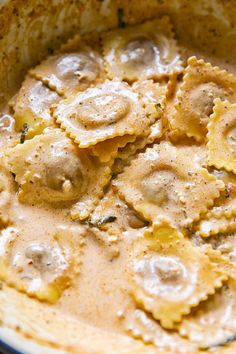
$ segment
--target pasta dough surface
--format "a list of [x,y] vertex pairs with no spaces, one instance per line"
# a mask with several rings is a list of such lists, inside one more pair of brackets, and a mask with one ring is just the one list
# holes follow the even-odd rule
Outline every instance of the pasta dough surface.
[[136,26],[116,30],[106,33],[102,36],[103,42],[103,49],[108,75],[111,78],[127,79],[129,81],[134,81],[138,79],[156,79],[182,71],[181,61],[177,46],[174,38],[171,25],[167,16],[160,19],[146,22]]

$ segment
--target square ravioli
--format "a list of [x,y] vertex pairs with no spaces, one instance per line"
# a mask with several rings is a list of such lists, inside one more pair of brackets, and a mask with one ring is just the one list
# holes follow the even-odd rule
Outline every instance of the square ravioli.
[[214,166],[219,169],[223,168],[228,171],[232,171],[236,175],[236,104],[232,104],[227,101],[222,101],[219,99],[214,100],[214,111],[209,122],[207,127],[208,131],[207,138],[207,147],[208,159],[209,165]]
[[57,301],[65,289],[69,287],[73,282],[74,278],[79,274],[83,257],[83,248],[85,244],[85,237],[88,232],[86,228],[81,226],[69,227],[62,225],[57,227],[50,239],[41,241],[37,237],[37,231],[35,237],[35,242],[24,241],[23,232],[25,231],[14,227],[8,227],[1,232],[0,243],[1,247],[0,254],[0,279],[4,281],[10,286],[16,289],[40,300],[52,303]]
[[145,22],[141,24],[124,28],[109,31],[102,34],[103,51],[108,75],[110,79],[117,78],[123,80],[134,81],[140,79],[159,79],[166,76],[178,73],[182,71],[182,63],[176,42],[173,35],[172,26],[168,17],[166,16],[159,19]]
[[103,164],[95,157],[90,156],[87,151],[81,150],[62,132],[58,129],[49,129],[45,133],[12,148],[7,151],[8,162],[10,171],[15,174],[15,179],[19,186],[18,197],[20,201],[27,203],[48,203],[55,207],[66,205],[71,207],[71,215],[73,219],[77,218],[82,219],[86,218],[94,208],[103,194],[103,190],[110,180],[111,176],[111,169],[109,164]]
[[51,105],[59,102],[60,96],[56,92],[52,91],[41,82],[31,77],[27,77],[23,83],[16,97],[12,103],[12,108],[14,113],[15,123],[15,127],[17,131],[21,131],[25,134],[25,138],[32,138],[34,135],[42,133],[42,132],[46,127],[55,125],[50,113],[49,109]]
[[99,52],[93,49],[79,40],[77,44],[77,48],[73,48],[65,52],[65,51],[70,45],[64,46],[64,52],[53,55],[45,60],[33,69],[28,72],[34,78],[41,81],[52,90],[56,91],[59,95],[67,97],[79,91],[83,91],[93,84],[103,81],[105,78],[105,73],[103,59]]
[[179,88],[177,95],[177,101],[175,104],[175,110],[170,119],[170,123],[172,130],[175,130],[181,134],[185,134],[186,136],[195,138],[198,141],[204,141],[207,133],[207,125],[209,121],[209,117],[213,111],[213,102],[215,98],[227,99],[233,102],[236,100],[236,77],[224,70],[221,70],[217,67],[213,67],[210,63],[206,63],[202,60],[197,60],[195,56],[188,59],[188,65],[184,72],[183,81]]
[[169,329],[173,328],[176,322],[180,322],[183,315],[188,314],[192,308],[198,305],[200,301],[204,300],[218,288],[222,286],[222,281],[227,279],[228,277],[212,263],[206,254],[196,247],[178,231],[169,225],[168,221],[162,221],[154,224],[152,228],[145,231],[143,235],[134,240],[133,249],[131,253],[129,267],[131,286],[131,292],[137,302],[147,311],[152,314],[155,319],[160,321],[162,326]]
[[200,166],[202,162],[199,153],[202,149],[196,146],[174,146],[168,142],[162,142],[158,145],[155,145],[138,156],[113,183],[121,197],[146,219],[153,222],[163,216],[168,218],[177,227],[181,229],[190,225],[196,220],[200,218],[201,214],[205,213],[209,206],[213,205],[214,199],[219,197],[220,191],[224,189],[224,183],[213,176],[205,169]]
[[110,81],[108,80],[103,83],[62,101],[52,109],[52,114],[56,121],[77,144],[82,148],[86,148],[109,139],[120,136],[129,135],[143,135],[149,131],[149,126],[160,116],[160,112],[152,102],[148,106],[146,102],[146,97],[132,89],[127,83],[116,81]]

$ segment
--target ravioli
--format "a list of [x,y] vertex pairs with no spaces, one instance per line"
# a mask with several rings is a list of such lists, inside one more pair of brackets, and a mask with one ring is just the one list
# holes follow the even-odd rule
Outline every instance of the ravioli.
[[131,143],[131,144],[136,140],[136,136],[134,135],[124,135],[122,136],[118,136],[98,143],[90,148],[91,154],[98,157],[101,162],[107,162],[117,157],[119,149],[124,147],[128,144]]
[[52,104],[59,102],[60,96],[55,92],[51,91],[45,86],[41,82],[29,77],[27,77],[23,83],[21,88],[13,104],[13,108],[15,121],[15,127],[17,131],[24,131],[26,139],[31,138],[35,135],[41,133],[45,128],[50,126],[54,126],[54,122],[50,114],[49,109]]
[[198,156],[199,149],[186,146],[176,147],[167,142],[161,142],[160,144],[148,149],[142,154],[132,161],[130,166],[122,173],[114,183],[121,197],[146,219],[149,221],[154,221],[163,216],[168,218],[175,225],[181,229],[189,226],[196,220],[200,218],[201,214],[206,212],[209,206],[213,205],[213,200],[220,196],[220,191],[224,190],[224,183],[213,176],[209,174],[207,170],[201,167],[201,160]]
[[27,141],[23,145],[18,145],[8,151],[7,154],[11,172],[15,174],[15,179],[19,186],[18,197],[20,201],[27,203],[38,203],[45,202],[55,206],[59,203],[68,203],[72,205],[71,214],[73,218],[79,218],[83,219],[87,217],[103,194],[103,189],[109,181],[111,177],[111,171],[109,166],[100,163],[99,160],[78,149],[65,134],[58,129],[52,129]]
[[71,228],[60,226],[55,232],[51,239],[46,242],[41,242],[36,238],[34,242],[23,247],[21,243],[21,231],[14,227],[7,228],[2,231],[0,239],[0,252],[1,256],[0,267],[0,279],[5,281],[8,285],[16,289],[40,300],[52,303],[58,300],[64,290],[71,285],[75,277],[79,274],[80,266],[82,259],[82,251],[85,241],[86,229],[81,227],[76,226]]
[[207,349],[211,347],[215,347],[229,341],[235,336],[236,326],[235,318],[236,312],[236,284],[235,279],[230,278],[228,282],[212,296],[198,307],[194,313],[184,318],[182,323],[179,328],[180,334],[188,338],[197,344],[203,349]]
[[188,59],[188,65],[184,72],[183,82],[180,87],[177,95],[178,99],[175,105],[175,111],[170,120],[171,129],[176,130],[181,134],[185,134],[186,136],[195,138],[198,141],[204,141],[207,133],[207,125],[209,121],[209,117],[213,111],[213,102],[215,98],[227,99],[233,102],[236,100],[236,80],[235,76],[217,67],[213,67],[210,63],[206,63],[202,60],[197,60],[195,56]]
[[191,353],[193,354],[198,352],[197,346],[191,343],[186,339],[182,338],[176,331],[167,331],[161,327],[161,325],[156,321],[148,313],[138,308],[133,311],[125,315],[123,320],[125,328],[130,335],[136,339],[140,339],[146,344],[150,344],[154,345],[157,349],[169,350],[175,352],[179,352],[187,354]]
[[132,286],[131,291],[136,301],[147,311],[151,313],[156,320],[160,320],[162,327],[170,329],[174,327],[174,323],[181,321],[182,316],[189,313],[191,308],[197,306],[200,301],[204,300],[218,288],[222,286],[222,281],[228,278],[217,268],[199,248],[195,247],[180,233],[165,221],[159,223],[154,223],[153,227],[145,232],[143,236],[134,241],[134,248],[130,258],[130,269]]
[[80,43],[78,46],[77,50],[59,53],[50,57],[45,60],[35,68],[30,70],[30,75],[38,80],[40,80],[52,90],[56,91],[59,95],[67,97],[74,93],[81,91],[83,91],[93,84],[103,81],[105,76],[104,70],[103,59],[98,52],[92,49],[92,48]]
[[141,24],[120,29],[113,30],[102,34],[103,51],[108,75],[110,79],[117,78],[123,80],[127,80],[132,82],[139,79],[159,79],[166,76],[181,72],[182,70],[182,64],[178,50],[178,47],[173,35],[172,28],[169,18],[166,16],[159,19],[145,22]]
[[120,136],[129,135],[142,135],[149,130],[149,126],[159,117],[160,113],[150,104],[150,108],[145,106],[140,96],[130,88],[128,84],[117,81],[107,81],[102,84],[96,86],[60,102],[59,105],[55,106],[52,113],[56,121],[81,148],[87,148],[105,140]]
[[232,265],[236,266],[236,232],[233,232],[229,233],[221,233],[206,240],[212,247],[214,250],[219,251],[222,256],[227,259],[228,259],[229,263],[234,264]]
[[213,115],[212,115],[207,127],[208,131],[207,138],[208,139],[207,146],[208,157],[209,165],[214,166],[219,169],[223,168],[228,171],[232,171],[236,175],[236,111],[236,104],[231,104],[227,101],[222,101],[219,99],[214,100],[214,104],[215,102]]
[[206,215],[206,217],[201,220],[197,226],[197,229],[202,237],[207,237],[221,233],[231,232],[232,231],[236,231],[236,216],[229,217],[229,218],[223,215],[222,216],[218,215],[215,216],[211,215]]

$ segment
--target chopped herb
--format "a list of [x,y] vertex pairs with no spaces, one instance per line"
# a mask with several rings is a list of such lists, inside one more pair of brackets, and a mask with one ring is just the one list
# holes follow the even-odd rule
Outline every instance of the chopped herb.
[[27,123],[25,123],[24,122],[23,127],[20,139],[20,143],[23,144],[25,141],[25,139],[28,133],[28,130],[29,128]]
[[109,217],[104,217],[99,220],[95,223],[93,223],[90,219],[88,222],[90,226],[96,226],[98,227],[107,223],[115,222],[114,221],[118,218],[115,216],[107,216]]
[[160,103],[156,103],[156,109],[162,109],[162,107]]
[[236,340],[236,334],[233,334],[227,338],[223,341],[209,346],[210,347],[205,347],[202,349],[206,349],[207,350],[212,348],[221,347],[226,345]]
[[125,28],[126,26],[126,24],[124,18],[124,10],[121,8],[119,8],[118,11],[118,26],[121,28]]

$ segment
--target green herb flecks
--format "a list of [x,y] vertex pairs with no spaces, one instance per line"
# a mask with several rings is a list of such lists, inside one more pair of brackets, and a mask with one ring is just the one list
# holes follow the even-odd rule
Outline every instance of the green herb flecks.
[[92,222],[90,219],[88,222],[90,226],[94,226],[99,227],[105,224],[110,223],[116,221],[117,217],[115,216],[107,216],[109,217],[104,217],[98,220],[97,222]]
[[25,123],[24,122],[22,131],[21,133],[20,142],[22,145],[25,141],[25,139],[28,133],[29,128],[27,123]]
[[121,8],[119,8],[118,11],[118,24],[119,28],[125,28],[126,26],[126,24],[124,18],[124,10]]
[[162,105],[160,103],[156,103],[155,105],[157,110],[162,110]]

